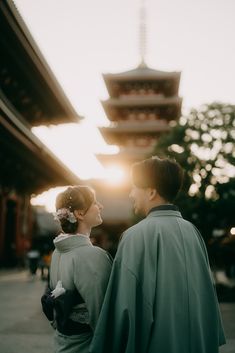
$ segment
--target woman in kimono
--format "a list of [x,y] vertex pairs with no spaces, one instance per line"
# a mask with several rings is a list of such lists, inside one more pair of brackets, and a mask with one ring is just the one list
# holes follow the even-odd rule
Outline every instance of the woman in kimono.
[[[75,186],[68,188],[57,196],[56,203],[56,212],[55,217],[61,224],[62,232],[54,240],[55,249],[52,256],[50,272],[50,288],[54,297],[62,298],[63,304],[63,310],[67,311],[66,315],[61,314],[61,307],[57,308],[56,312],[55,353],[65,352],[70,353],[87,353],[98,318],[104,297],[112,265],[111,261],[107,253],[99,247],[93,246],[89,238],[92,228],[101,224],[102,222],[101,214],[102,206],[96,199],[94,191],[87,186]],[[59,294],[64,294],[69,293],[71,297]]]

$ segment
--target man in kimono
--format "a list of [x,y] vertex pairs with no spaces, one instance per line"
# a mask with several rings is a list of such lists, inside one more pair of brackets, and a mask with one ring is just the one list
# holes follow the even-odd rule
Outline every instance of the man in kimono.
[[153,157],[133,165],[132,171],[133,186],[130,195],[133,201],[135,213],[145,215],[144,219],[124,232],[114,262],[108,287],[96,330],[90,349],[94,353],[217,353],[219,348],[225,341],[217,299],[211,277],[206,248],[199,231],[189,222],[183,219],[181,214],[173,203],[182,183],[183,173],[181,167],[174,161]]

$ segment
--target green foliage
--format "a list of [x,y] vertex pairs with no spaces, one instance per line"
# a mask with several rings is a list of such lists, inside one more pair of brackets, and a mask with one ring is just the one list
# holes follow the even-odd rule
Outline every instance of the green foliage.
[[233,226],[235,226],[235,119],[235,106],[227,104],[213,103],[208,105],[204,105],[197,110],[193,108],[188,115],[182,117],[177,125],[173,127],[170,133],[160,138],[155,149],[155,153],[159,156],[166,156],[176,159],[185,170],[185,177],[183,189],[176,202],[180,207],[185,217],[193,222],[201,231],[205,238],[211,237],[213,229],[222,228],[227,231]]

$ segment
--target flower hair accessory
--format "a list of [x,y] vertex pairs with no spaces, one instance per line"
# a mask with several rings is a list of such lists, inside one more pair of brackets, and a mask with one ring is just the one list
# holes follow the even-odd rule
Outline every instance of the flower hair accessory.
[[73,212],[72,212],[67,208],[61,208],[57,210],[54,214],[54,219],[59,221],[63,219],[65,219],[69,221],[71,223],[76,223],[77,221],[77,220]]

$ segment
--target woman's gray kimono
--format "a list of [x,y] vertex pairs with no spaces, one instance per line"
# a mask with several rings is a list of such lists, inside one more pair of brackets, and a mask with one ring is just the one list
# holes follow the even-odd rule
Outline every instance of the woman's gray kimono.
[[[90,325],[92,331],[94,331],[102,305],[111,269],[111,260],[105,251],[98,247],[93,246],[89,238],[83,235],[63,235],[56,238],[54,242],[56,248],[52,256],[50,272],[50,285],[53,290],[56,286],[58,280],[62,280],[62,286],[66,289],[72,290],[76,288],[81,295],[85,302],[80,308],[75,308],[77,313],[80,309],[82,322]],[[62,352],[65,353],[87,353],[93,333],[82,333],[78,335],[67,336],[56,331],[55,338],[56,353]]]

